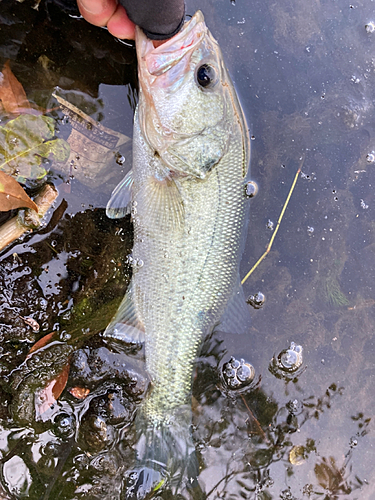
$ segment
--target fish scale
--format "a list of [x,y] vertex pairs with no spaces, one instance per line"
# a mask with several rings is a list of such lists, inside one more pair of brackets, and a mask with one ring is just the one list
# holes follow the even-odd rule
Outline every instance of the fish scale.
[[[180,192],[184,201],[185,213],[184,227],[179,231],[158,226],[160,215],[155,211],[153,220],[142,218],[142,210],[138,208],[139,222],[135,227],[134,258],[143,260],[144,266],[135,273],[133,284],[137,289],[136,305],[145,321],[146,343],[146,366],[154,384],[153,390],[143,409],[154,419],[169,418],[175,407],[185,404],[190,393],[193,364],[202,340],[218,321],[237,281],[239,258],[239,243],[245,217],[245,202],[242,171],[239,167],[243,161],[242,140],[233,140],[227,153],[207,180],[185,180],[180,183]],[[134,174],[133,199],[137,201],[137,194],[148,177],[154,173],[149,168],[154,152],[143,139],[139,126],[135,123],[135,134],[140,133],[134,140],[134,156],[141,168]],[[208,313],[198,328],[194,326],[201,311]],[[238,136],[242,132],[238,123]],[[168,275],[167,279],[159,278]]]

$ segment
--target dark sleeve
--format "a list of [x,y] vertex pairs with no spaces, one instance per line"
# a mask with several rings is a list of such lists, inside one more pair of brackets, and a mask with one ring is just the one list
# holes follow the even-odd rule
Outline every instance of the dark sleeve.
[[150,39],[159,40],[168,39],[177,33],[181,28],[184,22],[185,12],[185,7],[184,0],[119,0],[126,10],[129,18],[136,24],[139,25]]

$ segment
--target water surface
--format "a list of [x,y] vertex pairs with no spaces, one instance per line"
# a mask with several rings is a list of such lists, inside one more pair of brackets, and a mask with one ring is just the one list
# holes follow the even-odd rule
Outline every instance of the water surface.
[[[277,3],[266,1],[187,1],[188,15],[201,7],[207,23],[220,44],[246,114],[252,138],[251,172],[260,189],[251,203],[251,223],[241,269],[243,277],[265,250],[272,234],[268,220],[275,224],[301,161],[302,172],[269,255],[244,284],[246,297],[260,291],[267,297],[263,307],[251,310],[253,321],[248,335],[215,333],[204,345],[197,367],[193,385],[194,435],[201,465],[200,484],[207,499],[375,499],[373,416],[373,397],[375,342],[374,291],[375,137],[374,120],[375,40],[373,2],[283,0]],[[132,418],[147,383],[141,359],[118,345],[105,344],[99,335],[122,296],[131,274],[126,259],[132,245],[131,221],[112,222],[105,217],[104,207],[111,191],[131,162],[128,149],[125,164],[119,165],[114,154],[106,184],[86,184],[72,172],[54,172],[51,177],[60,194],[44,227],[2,252],[0,266],[1,354],[0,434],[2,498],[17,499],[120,499],[124,474],[132,463]],[[115,40],[106,32],[74,17],[75,9],[43,1],[36,10],[31,2],[2,1],[0,40],[1,63],[9,59],[14,73],[24,86],[29,99],[48,109],[57,105],[51,95],[57,85],[82,110],[107,127],[131,137],[136,87],[135,50]],[[67,387],[53,409],[35,422],[32,393],[68,360],[73,351]],[[231,356],[252,363],[256,373],[254,384],[241,392],[229,390],[220,372]],[[294,374],[284,375],[273,368],[271,360],[293,342],[303,347],[303,366]],[[23,364],[31,345],[42,336],[53,331],[58,333],[62,348],[31,366]],[[66,137],[71,130],[62,113],[52,109],[60,136]],[[20,317],[31,316],[40,323],[40,333],[33,332]],[[75,397],[77,387],[91,390],[86,400]],[[160,498],[179,498],[167,491]],[[189,498],[188,492],[181,490],[181,498]]]

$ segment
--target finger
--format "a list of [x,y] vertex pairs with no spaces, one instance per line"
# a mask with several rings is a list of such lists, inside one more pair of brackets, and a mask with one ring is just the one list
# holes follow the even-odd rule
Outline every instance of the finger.
[[107,21],[107,27],[110,33],[114,36],[118,38],[123,39],[133,40],[135,37],[135,24],[129,19],[125,10],[121,5],[117,5],[117,7],[111,18]]
[[106,26],[108,21],[112,17],[116,10],[117,4],[116,0],[77,0],[78,7],[82,16],[90,23],[97,26]]

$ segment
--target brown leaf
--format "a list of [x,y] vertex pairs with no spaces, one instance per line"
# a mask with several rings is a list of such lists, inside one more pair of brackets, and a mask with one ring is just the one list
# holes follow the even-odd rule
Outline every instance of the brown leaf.
[[44,387],[44,388],[37,392],[37,398],[35,398],[35,402],[36,418],[38,420],[40,416],[48,410],[51,406],[55,404],[58,398],[63,391],[66,385],[68,379],[70,367],[70,363],[67,363],[59,374]]
[[18,114],[26,112],[32,108],[30,103],[22,86],[12,72],[9,65],[9,60],[4,65],[2,71],[2,79],[0,76],[0,97],[4,109],[7,113]]
[[43,347],[51,341],[53,336],[55,333],[55,331],[51,332],[51,333],[44,336],[35,343],[31,348],[28,353],[27,358],[29,358],[32,353],[38,350]]
[[78,399],[82,400],[86,398],[90,392],[90,389],[86,388],[78,387],[74,387],[68,390],[68,392],[73,396]]
[[53,383],[52,393],[55,399],[56,400],[57,400],[63,391],[67,383],[68,378],[70,369],[70,362],[68,362],[60,373],[59,376],[54,379],[54,385]]
[[16,180],[12,177],[0,171],[0,211],[8,211],[14,209],[25,207],[30,208],[38,212],[38,208],[36,204],[31,200],[24,190]]

